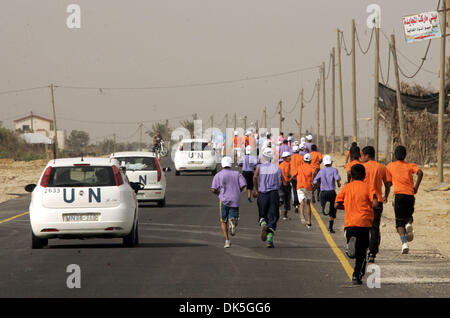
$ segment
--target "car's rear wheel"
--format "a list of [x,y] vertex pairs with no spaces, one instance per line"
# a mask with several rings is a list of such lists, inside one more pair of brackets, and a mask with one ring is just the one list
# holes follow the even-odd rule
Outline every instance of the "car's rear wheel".
[[33,231],[32,234],[32,249],[41,249],[43,247],[48,245],[48,239],[42,239],[34,235]]
[[175,173],[176,176],[180,176],[180,171],[176,170]]
[[211,173],[212,177],[213,176],[217,173],[217,169],[218,168],[214,169]]
[[132,230],[128,235],[123,238],[123,245],[126,247],[135,247],[139,243],[138,224],[138,222],[136,222]]
[[158,207],[165,207],[166,203],[165,197],[164,199],[158,201]]

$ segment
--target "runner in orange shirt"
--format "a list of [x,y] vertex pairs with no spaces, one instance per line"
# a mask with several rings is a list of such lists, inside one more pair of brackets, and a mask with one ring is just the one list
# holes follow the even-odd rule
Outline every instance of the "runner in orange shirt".
[[313,181],[315,175],[313,167],[311,165],[311,154],[308,153],[304,155],[304,163],[300,166],[298,168],[296,172],[297,182],[297,193],[300,203],[300,217],[303,224],[304,221],[304,211],[306,205],[307,214],[306,227],[311,229],[311,207],[310,202],[312,197]]
[[[385,166],[375,161],[375,149],[371,146],[367,146],[362,149],[363,155],[362,161],[366,171],[366,177],[364,180],[368,185],[372,187],[376,194],[378,203],[377,207],[374,208],[374,219],[370,233],[369,255],[368,260],[372,264],[375,260],[376,255],[379,251],[379,247],[381,239],[380,230],[380,223],[383,210],[383,204],[387,203],[392,183],[392,179],[391,175]],[[384,197],[382,193],[382,183],[385,189]]]
[[350,155],[351,161],[345,165],[345,168],[347,172],[347,182],[350,182],[351,178],[351,167],[356,164],[361,164],[360,160],[361,154],[360,148],[356,146],[357,147],[352,147],[350,150]]
[[373,222],[374,216],[373,208],[378,204],[375,193],[368,184],[363,181],[365,178],[365,170],[364,166],[360,164],[355,164],[351,169],[352,181],[344,186],[336,198],[335,205],[337,209],[345,209],[345,233],[347,241],[346,253],[351,258],[355,258],[355,264],[352,279],[353,284],[358,285],[362,284],[362,278],[365,274],[367,251],[369,244],[369,232]]
[[300,149],[298,145],[294,145],[293,150],[294,154],[291,156],[291,160],[290,164],[291,168],[291,174],[292,178],[291,180],[291,184],[293,195],[293,204],[295,208],[295,213],[298,213],[298,209],[300,204],[298,199],[297,190],[296,192],[297,187],[297,183],[296,176],[298,167],[303,163],[303,156],[299,154]]
[[[415,198],[414,196],[418,191],[423,175],[422,171],[416,164],[403,161],[406,157],[406,148],[403,146],[397,146],[394,152],[395,157],[397,161],[389,163],[387,167],[388,170],[392,176],[392,183],[394,187],[394,209],[396,221],[396,228],[402,243],[402,254],[406,254],[410,251],[407,242],[413,240],[413,228],[412,228],[414,208]],[[412,174],[417,174],[418,176],[414,186]]]
[[283,161],[280,163],[279,167],[282,172],[282,176],[283,180],[281,188],[282,196],[282,201],[284,208],[283,220],[288,220],[288,213],[291,207],[291,171],[290,160],[291,162],[291,157],[289,152],[283,152],[282,157]]
[[[320,164],[322,163],[323,157],[322,153],[317,150],[317,147],[314,143],[311,147],[311,153],[310,151],[311,157],[311,165],[314,170],[316,176],[319,171],[320,169]],[[312,191],[312,203],[314,204],[316,201],[315,192],[317,192],[317,201],[321,200],[320,199],[320,186],[316,185],[314,185]]]

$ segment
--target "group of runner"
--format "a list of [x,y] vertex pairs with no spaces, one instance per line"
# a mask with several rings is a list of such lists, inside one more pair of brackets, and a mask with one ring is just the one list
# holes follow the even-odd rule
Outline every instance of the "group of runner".
[[[323,155],[312,142],[313,137],[309,135],[303,138],[299,142],[286,138],[281,134],[275,147],[272,142],[271,135],[267,134],[259,153],[248,143],[245,148],[245,155],[240,158],[236,165],[242,168],[242,174],[237,170],[233,170],[233,159],[226,156],[222,158],[222,170],[214,177],[211,188],[213,193],[218,194],[220,201],[220,220],[226,248],[231,246],[229,235],[235,235],[238,221],[241,193],[246,187],[248,201],[252,203],[252,197],[257,199],[259,225],[261,230],[261,238],[269,249],[274,247],[274,237],[280,215],[286,220],[293,204],[295,212],[299,214],[300,220],[309,230],[312,226],[311,217],[311,204],[318,200],[324,214],[329,216],[328,232],[335,233],[334,224],[337,209],[345,209],[344,229],[346,240],[346,254],[355,261],[353,276],[353,284],[362,284],[361,278],[365,275],[366,262],[375,262],[375,258],[378,253],[381,239],[380,232],[380,222],[384,204],[387,203],[392,184],[394,188],[394,206],[396,228],[401,240],[401,253],[406,255],[409,251],[408,242],[413,240],[413,229],[414,195],[418,190],[424,173],[413,163],[406,162],[406,147],[397,146],[394,153],[396,161],[385,166],[375,161],[375,149],[371,146],[366,146],[361,150],[354,141],[348,152],[346,161],[347,181],[339,193],[336,193],[336,186],[341,188],[341,178],[337,168],[333,167],[333,161],[331,155]],[[418,175],[417,182],[413,183],[413,173]]]

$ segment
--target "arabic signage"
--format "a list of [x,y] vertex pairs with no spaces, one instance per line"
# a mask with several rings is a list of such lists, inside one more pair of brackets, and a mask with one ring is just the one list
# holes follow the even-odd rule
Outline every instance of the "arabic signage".
[[422,13],[416,15],[408,16],[402,18],[407,43],[410,43],[423,40],[427,40],[435,38],[441,37],[441,32],[438,12],[434,11]]

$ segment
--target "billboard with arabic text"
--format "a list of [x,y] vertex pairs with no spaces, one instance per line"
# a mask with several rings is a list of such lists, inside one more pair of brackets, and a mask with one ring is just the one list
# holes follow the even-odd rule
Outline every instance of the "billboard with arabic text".
[[435,38],[441,37],[441,31],[438,12],[434,11],[429,11],[431,12],[427,12],[409,16],[406,16],[402,18],[407,43],[410,43],[423,40],[427,40]]

